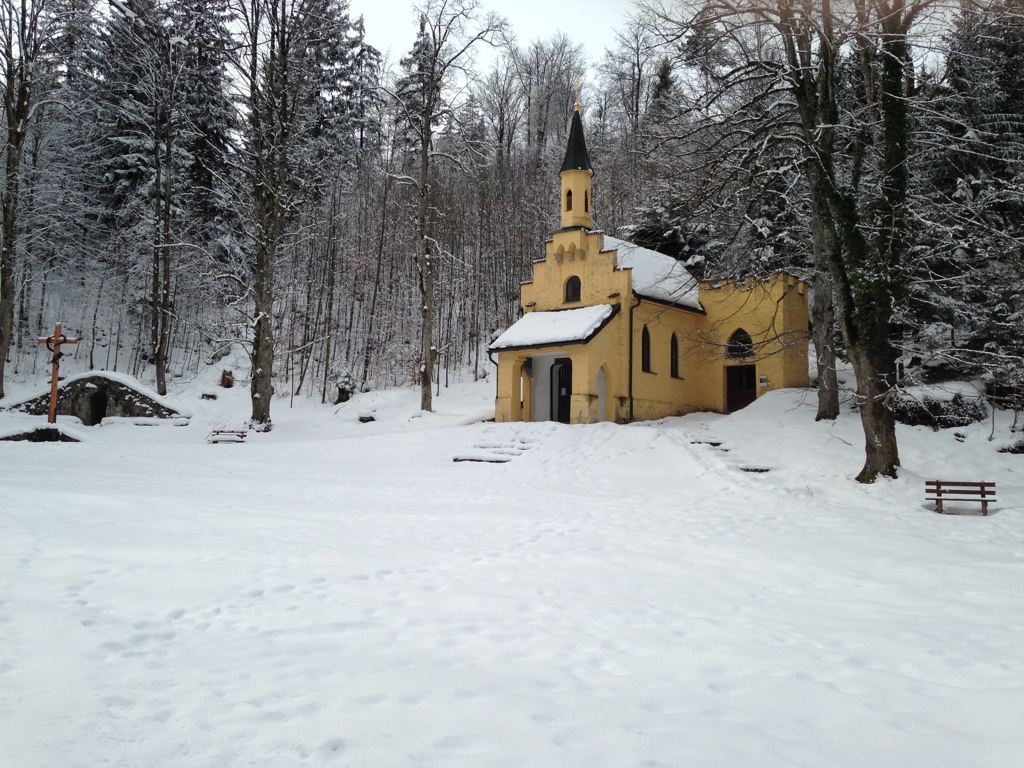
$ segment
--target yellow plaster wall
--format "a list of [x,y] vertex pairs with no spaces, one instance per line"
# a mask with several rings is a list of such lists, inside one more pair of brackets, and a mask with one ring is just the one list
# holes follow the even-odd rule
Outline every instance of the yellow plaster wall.
[[[584,227],[588,229],[592,227],[592,220],[590,210],[592,206],[591,191],[593,171],[574,169],[561,172],[561,224],[562,228],[575,227]],[[570,190],[572,194],[573,207],[571,211],[567,210],[567,194]]]
[[[704,346],[708,356],[717,359],[718,363],[710,365],[705,383],[705,397],[717,404],[710,409],[724,411],[726,407],[726,387],[725,366],[756,364],[757,377],[768,376],[768,386],[757,386],[757,397],[776,389],[808,386],[808,313],[806,284],[785,273],[777,273],[765,281],[730,281],[716,285],[701,283],[700,300],[707,313],[707,325]],[[755,354],[747,358],[731,359],[726,356],[726,346],[733,333],[741,328],[748,332],[754,344]]]
[[[701,315],[649,301],[641,300],[633,311],[633,419],[655,419],[705,409],[707,404],[702,392],[702,384],[705,374],[705,356],[699,346],[692,341],[700,335],[706,319]],[[642,332],[646,325],[651,339],[651,372],[642,371]],[[670,364],[671,336],[674,332],[679,342],[679,378],[672,377]]]
[[[533,282],[523,284],[521,291],[521,302],[524,312],[563,309],[600,304],[619,304],[629,299],[631,283],[628,270],[615,271],[615,252],[602,252],[604,237],[602,233],[576,229],[557,232],[547,244],[545,260],[533,263]],[[581,301],[565,303],[565,285],[572,275],[581,279]]]
[[497,362],[497,389],[495,401],[495,422],[523,421],[529,421],[529,407],[530,395],[528,383],[526,388],[525,399],[521,390],[522,367],[531,351],[499,351]]

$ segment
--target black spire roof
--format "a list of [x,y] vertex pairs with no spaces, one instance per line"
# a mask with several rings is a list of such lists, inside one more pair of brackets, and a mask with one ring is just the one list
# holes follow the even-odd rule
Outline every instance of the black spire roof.
[[582,123],[579,110],[577,105],[572,118],[565,157],[559,173],[569,170],[587,170],[593,172],[586,148]]

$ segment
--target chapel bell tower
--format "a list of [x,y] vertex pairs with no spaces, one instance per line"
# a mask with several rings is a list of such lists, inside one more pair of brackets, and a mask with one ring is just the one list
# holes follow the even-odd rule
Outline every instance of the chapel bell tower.
[[591,229],[593,225],[591,216],[593,171],[587,152],[579,109],[580,104],[576,102],[569,133],[566,154],[560,171],[561,185],[561,226],[562,230],[580,228]]

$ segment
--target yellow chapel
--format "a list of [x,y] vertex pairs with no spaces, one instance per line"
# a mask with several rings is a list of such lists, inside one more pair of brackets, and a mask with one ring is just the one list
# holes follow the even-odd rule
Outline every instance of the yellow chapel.
[[565,423],[630,422],[700,411],[734,412],[773,389],[808,386],[808,319],[807,284],[782,271],[764,280],[745,279],[713,283],[696,281],[675,258],[594,231],[591,217],[593,172],[586,147],[578,103],[572,118],[565,157],[561,169],[561,228],[546,242],[545,257],[533,264],[533,279],[520,287],[523,317],[490,343],[489,352],[497,357],[496,421],[557,421]]

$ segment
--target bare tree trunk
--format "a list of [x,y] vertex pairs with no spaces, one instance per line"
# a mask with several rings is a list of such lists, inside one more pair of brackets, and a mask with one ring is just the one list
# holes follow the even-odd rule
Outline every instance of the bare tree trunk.
[[810,183],[812,200],[812,248],[816,272],[812,281],[813,296],[810,309],[812,332],[812,342],[815,348],[818,389],[818,404],[816,421],[837,419],[840,413],[835,344],[835,310],[833,284],[829,264],[838,257],[839,245],[831,216],[816,179],[812,178]]
[[15,286],[15,264],[18,228],[17,223],[20,183],[21,158],[32,108],[32,70],[41,44],[38,13],[38,9],[22,0],[20,9],[16,2],[6,2],[0,11],[3,15],[3,60],[3,103],[6,125],[6,155],[4,185],[0,199],[3,220],[0,229],[2,240],[0,247],[0,399],[4,398],[4,383],[6,363],[14,332]]
[[825,272],[818,272],[813,278],[813,292],[811,309],[812,339],[816,354],[817,385],[818,405],[815,420],[835,420],[839,416],[840,406],[836,365],[837,361],[834,336],[835,324],[835,316],[831,282]]
[[167,107],[164,150],[164,187],[162,193],[161,226],[159,312],[160,319],[158,340],[154,361],[157,370],[156,374],[157,390],[160,395],[167,395],[166,376],[170,353],[170,342],[172,330],[171,262],[172,186],[173,128],[171,111],[173,100],[172,92]]
[[169,214],[170,168],[169,161],[170,147],[168,141],[167,152],[162,154],[159,138],[163,122],[159,107],[159,99],[155,99],[153,111],[153,141],[155,174],[154,189],[153,254],[151,297],[151,340],[152,358],[155,369],[157,393],[166,395],[167,307],[169,288],[165,284],[169,276],[169,258],[166,252],[169,248]]
[[30,297],[30,291],[32,279],[32,271],[28,258],[23,268],[20,288],[17,292],[18,318],[17,322],[20,332],[17,337],[16,346],[19,352],[15,360],[15,374],[17,371],[22,349],[27,350],[35,347],[34,341],[29,332],[29,311],[28,304]]
[[390,187],[390,173],[385,173],[381,207],[381,217],[376,256],[375,274],[368,315],[360,388],[366,385],[368,374],[371,354],[373,347],[374,320],[376,311],[380,286],[386,233],[387,209]]
[[94,307],[92,319],[92,326],[90,330],[90,334],[91,338],[89,352],[89,370],[95,370],[94,354],[98,332],[97,326],[98,316],[100,306],[104,287],[105,287],[105,278],[101,278]]
[[428,234],[430,154],[431,138],[431,121],[433,114],[433,84],[428,91],[424,112],[424,120],[420,145],[420,164],[418,209],[416,223],[416,232],[418,252],[417,263],[421,304],[420,309],[421,324],[420,369],[421,411],[432,411],[432,379],[436,353],[434,338],[435,280],[435,268],[432,257],[433,248]]
[[[251,420],[255,429],[268,432],[271,427],[270,407],[273,393],[272,372],[274,357],[273,316],[273,270],[276,243],[272,239],[260,237],[257,241],[255,275],[253,289],[255,314],[251,358],[251,399],[252,403]],[[267,221],[267,201],[257,200],[257,221]]]
[[860,408],[862,426],[865,436],[865,464],[856,479],[860,482],[871,483],[879,476],[895,477],[900,463],[895,431],[895,416],[890,406],[891,392],[888,377],[879,374],[877,366],[869,359],[866,351],[858,346],[850,350],[851,362],[858,380],[857,400]]
[[324,360],[323,383],[321,402],[325,404],[329,382],[332,350],[334,337],[333,332],[334,298],[335,290],[338,235],[337,231],[338,201],[338,182],[337,177],[333,186],[330,213],[330,221],[328,229],[328,241],[327,246],[328,252],[326,288],[327,292],[324,328],[326,339],[326,346]]

